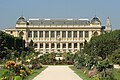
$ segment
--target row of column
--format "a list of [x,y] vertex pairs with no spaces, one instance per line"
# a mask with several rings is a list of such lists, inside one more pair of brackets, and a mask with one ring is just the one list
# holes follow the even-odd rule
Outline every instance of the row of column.
[[90,40],[90,39],[92,36],[92,31],[88,31],[88,37],[85,37],[85,31],[83,31],[83,37],[79,37],[80,33],[79,35],[79,31],[77,31],[77,37],[74,37],[74,35],[73,31],[71,31],[72,35],[71,33],[71,37],[68,37],[68,31],[66,31],[66,37],[62,37],[62,31],[60,31],[60,35],[58,37],[56,34],[56,30],[54,33],[54,37],[51,37],[51,31],[49,31],[49,37],[45,37],[45,31],[43,31],[43,37],[40,38],[40,34],[38,30],[37,33],[37,37],[34,37],[34,31],[32,31],[32,35],[31,39],[34,40],[35,39],[40,40],[38,39],[47,40],[45,39],[52,40],[50,39],[58,40],[59,38],[62,39],[66,40],[71,39],[71,40],[78,39],[78,40],[81,39],[85,39],[86,38]]

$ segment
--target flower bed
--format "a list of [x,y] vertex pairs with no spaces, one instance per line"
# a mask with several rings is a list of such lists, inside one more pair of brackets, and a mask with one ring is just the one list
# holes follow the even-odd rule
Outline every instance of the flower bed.
[[[7,79],[11,80],[24,80],[22,79],[26,77],[24,76],[27,76],[31,74],[32,74],[32,70],[27,67],[23,64],[18,64],[14,61],[10,60],[11,61],[7,61],[4,67],[1,72],[0,79],[1,80],[9,80]],[[20,79],[18,79],[18,78],[19,78]]]

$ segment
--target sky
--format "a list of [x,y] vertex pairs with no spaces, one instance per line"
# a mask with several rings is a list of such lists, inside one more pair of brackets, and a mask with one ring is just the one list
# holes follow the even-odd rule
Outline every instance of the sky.
[[118,29],[120,28],[120,0],[0,0],[0,29],[15,28],[15,24],[18,18],[23,15],[27,20],[30,18],[86,18],[90,20],[95,16],[95,15],[99,17],[102,23],[102,25],[105,25],[106,21],[106,18],[109,16],[112,26],[113,30]]

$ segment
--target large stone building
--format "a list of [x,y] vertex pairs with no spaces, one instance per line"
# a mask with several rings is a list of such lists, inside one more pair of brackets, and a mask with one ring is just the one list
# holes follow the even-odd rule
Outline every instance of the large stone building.
[[[88,41],[90,40],[92,36],[96,36],[102,34],[103,29],[101,25],[101,22],[99,18],[95,16],[90,20],[86,19],[29,19],[28,21],[23,17],[22,16],[17,20],[16,24],[15,29],[6,29],[5,32],[15,36],[16,37],[22,37],[26,42],[26,46],[28,46],[30,41],[33,40],[34,44],[34,47],[36,51],[42,52],[44,53],[49,52],[70,52],[75,52],[82,49],[84,44],[85,40]],[[107,28],[110,28],[105,30],[111,31],[111,25],[109,19],[107,19]]]

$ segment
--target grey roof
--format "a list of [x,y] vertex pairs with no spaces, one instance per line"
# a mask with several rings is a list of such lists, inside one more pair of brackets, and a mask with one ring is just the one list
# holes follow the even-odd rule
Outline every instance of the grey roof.
[[29,24],[32,25],[89,25],[90,23],[91,22],[87,19],[29,19]]

